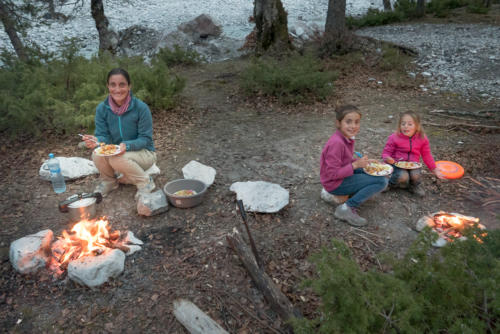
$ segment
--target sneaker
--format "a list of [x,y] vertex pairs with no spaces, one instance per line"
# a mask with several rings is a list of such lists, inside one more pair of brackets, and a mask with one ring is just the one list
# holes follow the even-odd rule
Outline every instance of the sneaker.
[[109,193],[117,189],[118,189],[119,185],[117,182],[100,182],[96,187],[94,191],[94,192],[99,193],[101,193],[102,197],[106,197]]
[[342,196],[334,195],[329,193],[323,188],[320,195],[321,199],[330,204],[341,204],[345,202],[349,197],[348,195]]
[[424,197],[425,195],[425,191],[421,185],[420,184],[418,185],[413,185],[409,187],[409,191],[414,194],[420,197]]
[[344,203],[344,204],[338,206],[336,209],[334,214],[337,218],[345,221],[350,225],[357,227],[361,227],[366,225],[367,224],[367,220],[359,216],[354,208],[349,207],[348,205]]
[[150,175],[149,179],[149,183],[145,186],[140,188],[139,187],[135,195],[135,200],[139,200],[138,199],[141,194],[151,193],[155,188],[156,187],[154,181],[152,177]]

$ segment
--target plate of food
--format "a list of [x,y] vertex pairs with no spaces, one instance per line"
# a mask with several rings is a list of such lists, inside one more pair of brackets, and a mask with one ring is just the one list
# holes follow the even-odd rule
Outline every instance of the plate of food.
[[384,176],[392,174],[393,170],[393,168],[391,165],[379,162],[371,162],[363,169],[365,173],[366,173],[373,176]]
[[415,169],[422,168],[422,163],[418,162],[406,161],[399,161],[394,164],[394,165],[399,168],[406,169]]
[[95,154],[99,156],[113,156],[118,154],[121,153],[120,146],[118,145],[109,144],[105,144],[97,147],[94,151]]

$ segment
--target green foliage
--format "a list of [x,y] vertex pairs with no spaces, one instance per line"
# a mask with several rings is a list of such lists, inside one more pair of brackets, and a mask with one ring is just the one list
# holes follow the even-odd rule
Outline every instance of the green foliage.
[[365,15],[359,17],[355,17],[351,16],[346,17],[346,24],[349,28],[358,27],[374,26],[390,24],[391,23],[400,22],[404,20],[404,16],[402,12],[398,11],[381,11],[377,9],[369,8]]
[[318,278],[305,282],[322,298],[321,314],[318,318],[294,320],[293,325],[296,333],[378,333],[387,332],[412,333],[486,333],[498,330],[500,314],[500,303],[497,297],[498,291],[497,285],[500,278],[500,230],[490,231],[487,236],[482,236],[483,243],[477,242],[473,236],[483,233],[476,229],[466,230],[467,240],[453,242],[434,253],[431,244],[436,235],[429,230],[425,230],[410,248],[406,256],[400,260],[392,259],[393,272],[385,273],[374,270],[363,272],[353,259],[348,247],[341,242],[333,240],[331,248],[323,248],[320,253],[313,255],[311,259],[317,268]]
[[282,103],[289,104],[311,101],[315,99],[323,99],[333,92],[333,83],[338,75],[334,72],[324,70],[320,61],[316,58],[310,55],[301,56],[297,54],[280,60],[269,58],[263,58],[257,59],[242,73],[240,84],[244,91],[248,94],[262,94],[277,97]]
[[158,53],[155,56],[155,60],[162,62],[169,67],[180,65],[189,66],[198,64],[205,61],[204,57],[200,55],[200,54],[193,50],[185,50],[178,46],[179,45],[174,45],[174,49],[164,48],[160,49]]
[[48,131],[58,133],[72,132],[84,128],[93,128],[95,107],[107,97],[106,78],[108,71],[115,67],[122,67],[128,70],[131,76],[133,92],[154,110],[170,108],[175,105],[177,95],[184,87],[186,81],[169,72],[168,68],[163,62],[157,62],[147,65],[142,58],[112,58],[108,55],[87,59],[78,55],[79,45],[73,40],[65,40],[63,47],[62,58],[47,57],[43,62],[35,59],[27,63],[21,62],[7,53],[0,55],[3,66],[0,70],[0,131],[14,137],[18,135],[40,135]]
[[427,12],[432,13],[437,17],[448,17],[452,9],[463,7],[467,5],[468,0],[433,0],[427,4]]

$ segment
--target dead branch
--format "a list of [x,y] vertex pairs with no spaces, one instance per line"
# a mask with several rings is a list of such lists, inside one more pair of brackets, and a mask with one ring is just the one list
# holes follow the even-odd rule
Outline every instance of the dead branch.
[[450,110],[446,110],[434,109],[436,110],[432,110],[428,113],[435,114],[442,116],[447,116],[444,114],[453,115],[468,116],[486,118],[494,118],[494,115],[496,115],[500,114],[500,109],[492,109],[473,111],[468,111]]
[[294,308],[292,303],[289,300],[274,283],[264,270],[259,267],[249,247],[244,243],[238,230],[235,228],[232,233],[228,234],[226,238],[230,246],[238,256],[247,270],[257,287],[262,293],[272,308],[285,322],[294,318],[302,318],[302,315],[298,309]]
[[461,123],[456,123],[440,124],[428,122],[425,122],[426,125],[445,128],[446,127],[466,127],[480,129],[496,130],[500,130],[500,126],[484,125],[477,124]]
[[179,322],[192,334],[229,334],[221,326],[202,311],[194,304],[187,300],[183,299],[178,299],[173,302],[173,311],[174,315]]

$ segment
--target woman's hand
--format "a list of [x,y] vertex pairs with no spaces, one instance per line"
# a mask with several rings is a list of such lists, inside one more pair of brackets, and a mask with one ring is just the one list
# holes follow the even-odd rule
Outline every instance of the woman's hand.
[[83,142],[84,141],[87,148],[93,149],[98,146],[98,141],[96,137],[91,135],[84,135],[82,138]]
[[124,143],[120,143],[119,147],[120,149],[120,153],[116,155],[123,155],[126,151],[126,144]]
[[384,159],[386,160],[385,161],[390,164],[394,164],[396,162],[395,159],[391,158],[393,157],[388,157]]
[[443,173],[438,169],[440,168],[436,168],[431,172],[439,179],[445,179],[445,177]]
[[352,163],[353,169],[363,168],[367,166],[369,162],[369,159],[365,156],[361,157],[363,158],[358,159],[353,162]]

